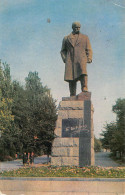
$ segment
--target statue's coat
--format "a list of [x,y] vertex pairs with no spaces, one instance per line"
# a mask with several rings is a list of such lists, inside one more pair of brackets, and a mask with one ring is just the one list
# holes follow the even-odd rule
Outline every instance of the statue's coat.
[[87,36],[80,33],[78,36],[78,39],[77,39],[75,44],[74,45],[73,39],[73,35],[71,32],[71,34],[65,37],[64,37],[62,45],[61,54],[63,60],[65,64],[65,71],[64,80],[66,81],[79,79],[79,78],[82,74],[86,74],[87,76],[87,72],[86,68],[87,64],[88,61],[92,61],[92,51],[91,46],[89,40],[89,39]]

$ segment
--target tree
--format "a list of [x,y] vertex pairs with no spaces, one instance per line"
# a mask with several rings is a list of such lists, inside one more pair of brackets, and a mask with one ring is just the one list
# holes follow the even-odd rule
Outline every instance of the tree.
[[15,132],[18,132],[16,136],[16,138],[18,141],[18,146],[15,147],[21,152],[32,152],[38,153],[42,150],[46,153],[50,153],[52,144],[52,140],[54,139],[54,133],[56,117],[56,107],[55,102],[50,94],[50,91],[46,86],[44,87],[41,82],[37,72],[29,72],[28,77],[25,78],[26,83],[25,87],[20,86],[20,84],[16,81],[13,82],[13,103],[12,112],[15,117],[14,120],[14,124]]
[[37,72],[30,72],[25,80],[26,80],[26,89],[28,100],[30,110],[29,111],[29,124],[27,128],[27,131],[29,135],[29,141],[27,146],[31,151],[31,149],[36,152],[40,152],[41,148],[46,153],[50,153],[52,144],[52,140],[54,139],[54,133],[56,117],[56,107],[55,102],[50,94],[50,90],[45,86],[44,88],[41,82]]
[[115,113],[117,117],[116,118],[116,122],[111,122],[110,124],[106,124],[105,127],[105,131],[103,131],[101,135],[103,136],[102,141],[103,147],[108,148],[111,150],[114,155],[116,155],[116,152],[118,152],[120,153],[120,157],[123,158],[125,155],[125,99],[119,99],[115,102],[117,103],[112,107],[113,112]]
[[13,101],[11,95],[11,81],[9,65],[5,63],[6,64],[2,64],[0,60],[0,155],[0,159],[4,159],[4,156],[7,154],[9,154],[8,150],[12,151],[11,150],[13,146],[12,142],[13,138],[12,139],[10,132],[11,132],[12,124],[13,120],[14,122],[14,117],[12,114],[12,105]]
[[37,143],[39,147],[39,148],[43,149],[44,153],[48,154],[48,156],[51,152],[52,142],[55,136],[54,133],[55,126],[55,122],[57,118],[56,111],[55,101],[53,100],[51,96],[50,96],[44,95],[46,96],[41,97],[41,106],[40,104],[38,105],[42,108],[38,110],[40,111],[36,113],[36,118],[38,119],[36,125],[38,128],[37,135],[38,139]]
[[100,139],[97,139],[95,136],[94,139],[94,151],[96,152],[100,152],[102,148],[102,144]]
[[52,142],[54,138],[54,133],[56,117],[56,108],[55,101],[50,94],[50,90],[47,86],[43,86],[37,72],[29,72],[28,76],[25,80],[26,82],[25,86],[20,85],[19,81],[12,81],[10,74],[10,68],[8,64],[0,62],[0,155],[0,159],[4,159],[5,155],[14,156],[17,152],[21,153],[26,152],[34,152],[39,154],[42,149],[46,154],[50,154],[51,150]]
[[11,125],[11,121],[15,120],[14,119],[14,116],[12,114],[12,106],[11,89],[11,84],[10,69],[8,64],[4,63],[2,68],[2,64],[0,60],[0,129],[1,133],[5,130]]
[[123,99],[119,98],[116,102],[116,103],[113,107],[112,109],[115,114],[117,115],[116,119],[117,125],[117,131],[115,133],[115,139],[114,137],[116,144],[118,152],[119,151],[121,158],[125,157],[125,99]]
[[7,98],[11,98],[12,86],[10,72],[10,66],[6,63],[2,63],[0,59],[0,87],[2,95],[2,97]]
[[[23,152],[23,148],[26,148],[28,135],[26,133],[26,128],[28,125],[28,119],[29,107],[27,99],[27,95],[23,86],[21,86],[19,82],[15,81],[13,81],[13,88],[12,86],[13,92],[12,91],[13,97],[13,101],[12,112],[14,116],[14,120],[13,127],[15,133],[14,134],[15,140],[14,145],[15,143],[16,152],[20,152],[21,153]],[[25,138],[26,136],[26,140]]]
[[0,92],[0,130],[2,135],[3,131],[6,131],[11,124],[11,121],[15,120],[14,119],[14,115],[13,117],[11,109],[12,105],[12,99],[4,98],[2,98],[1,91]]

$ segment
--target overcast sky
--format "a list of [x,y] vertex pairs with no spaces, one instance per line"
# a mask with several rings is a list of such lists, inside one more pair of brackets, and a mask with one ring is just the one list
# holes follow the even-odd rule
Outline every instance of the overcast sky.
[[[81,33],[88,35],[93,49],[93,62],[88,65],[88,70],[89,80],[88,84],[89,90],[92,94],[92,101],[95,109],[94,116],[94,123],[95,135],[98,137],[105,123],[115,120],[115,116],[112,112],[112,106],[118,98],[125,98],[125,20],[124,22],[125,14],[125,1],[121,0],[43,0],[0,0],[0,58],[4,63],[5,61],[10,65],[12,78],[24,83],[24,79],[28,75],[29,71],[37,71],[43,84],[48,86],[51,90],[52,95],[58,102],[62,100],[60,98],[69,96],[68,82],[64,82],[64,64],[60,56],[60,51],[63,37],[72,31],[71,26],[72,22],[76,21],[80,21],[81,25]],[[80,93],[80,83],[78,83],[77,94]]]

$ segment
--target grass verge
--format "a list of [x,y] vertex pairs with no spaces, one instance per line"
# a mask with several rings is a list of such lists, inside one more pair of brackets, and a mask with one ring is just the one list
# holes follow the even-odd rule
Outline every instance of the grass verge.
[[125,178],[125,168],[123,167],[114,168],[110,167],[111,168],[95,167],[97,166],[85,167],[80,168],[78,167],[61,167],[45,166],[42,166],[38,167],[30,167],[20,168],[16,170],[0,172],[0,176],[3,177],[75,177],[94,178]]

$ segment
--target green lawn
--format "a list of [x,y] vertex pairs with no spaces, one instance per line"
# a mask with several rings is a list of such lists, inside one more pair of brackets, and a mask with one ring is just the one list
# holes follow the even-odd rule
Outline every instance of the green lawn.
[[13,177],[75,177],[94,178],[125,178],[125,169],[124,167],[120,168],[112,168],[95,167],[97,166],[78,168],[80,167],[61,167],[45,166],[42,166],[38,167],[27,167],[21,168],[17,170],[0,172],[0,176]]

